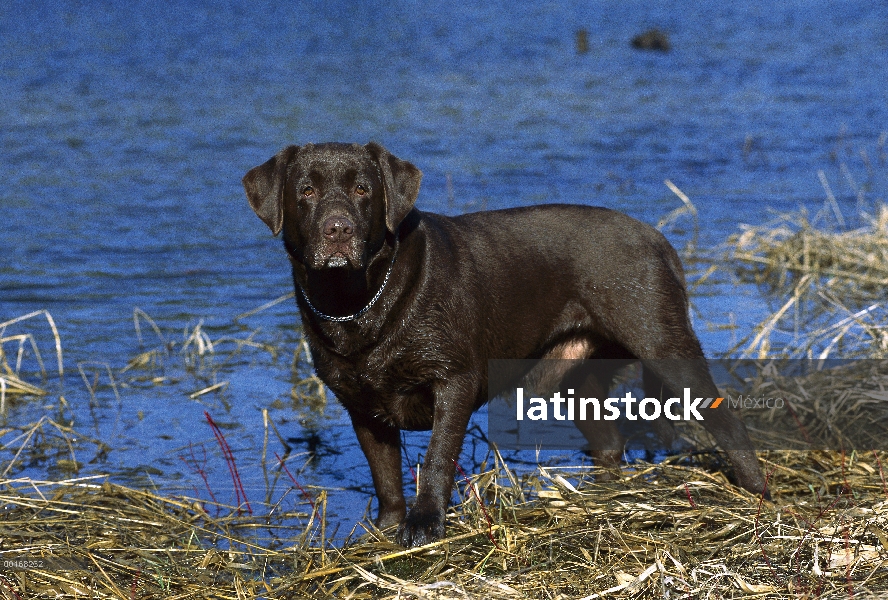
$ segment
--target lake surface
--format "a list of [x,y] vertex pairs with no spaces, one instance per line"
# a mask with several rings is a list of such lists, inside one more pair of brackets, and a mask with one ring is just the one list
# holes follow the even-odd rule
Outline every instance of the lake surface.
[[[436,3],[131,2],[125,9],[70,2],[6,2],[0,8],[0,321],[47,309],[58,326],[64,352],[65,382],[57,381],[52,335],[42,316],[9,326],[1,335],[33,333],[51,378],[42,384],[34,352],[25,347],[21,372],[52,392],[45,398],[11,402],[0,419],[0,472],[22,445],[16,436],[44,416],[72,425],[80,437],[74,448],[81,475],[108,473],[117,481],[195,495],[233,502],[231,478],[203,411],[210,412],[232,446],[249,499],[278,501],[290,478],[268,483],[285,446],[263,421],[263,408],[292,448],[287,464],[302,485],[350,489],[331,495],[331,512],[346,522],[362,515],[372,490],[368,471],[342,411],[319,400],[303,359],[290,368],[301,338],[292,299],[236,321],[236,317],[292,291],[285,252],[249,208],[239,181],[244,173],[290,143],[377,140],[424,171],[419,208],[446,213],[549,202],[589,203],[619,209],[653,224],[682,203],[663,183],[668,177],[692,199],[700,213],[702,246],[720,243],[742,223],[764,223],[773,210],[821,209],[826,195],[817,173],[822,170],[847,218],[885,198],[888,115],[888,5],[876,2],[590,2],[486,3],[476,7],[442,8]],[[768,311],[769,301],[750,289],[720,288],[695,298],[697,328],[708,354],[724,353],[737,334],[706,326],[734,322],[747,330]],[[43,424],[49,450],[27,449],[6,475],[59,478],[74,476],[57,465],[71,454],[51,425]],[[652,26],[669,32],[673,48],[669,53],[633,51],[628,40]],[[464,463],[474,469],[486,450],[479,434],[468,441]],[[686,244],[692,223],[686,219],[666,232],[677,247]],[[415,463],[427,439],[420,433],[407,439],[407,458]],[[132,319],[136,307],[156,321],[160,336],[140,317],[141,343]],[[588,53],[578,53],[575,41],[578,29],[588,31]],[[153,351],[143,364],[123,370],[139,354]],[[19,343],[7,341],[4,350],[14,357]],[[190,397],[214,383],[219,390]],[[260,464],[267,433],[266,470]]]

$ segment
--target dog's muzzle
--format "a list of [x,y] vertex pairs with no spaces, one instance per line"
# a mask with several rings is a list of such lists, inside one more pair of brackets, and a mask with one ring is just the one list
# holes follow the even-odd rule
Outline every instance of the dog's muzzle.
[[355,267],[359,266],[360,261],[358,245],[355,238],[355,225],[348,217],[339,215],[327,218],[322,225],[322,239],[321,246],[316,254],[317,262],[328,268],[342,268],[351,266]]

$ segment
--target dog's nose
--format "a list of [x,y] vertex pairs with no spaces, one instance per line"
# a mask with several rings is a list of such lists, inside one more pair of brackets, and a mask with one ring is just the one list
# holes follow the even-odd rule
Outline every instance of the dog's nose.
[[348,219],[344,217],[329,217],[324,223],[323,230],[324,236],[331,241],[338,242],[346,241],[351,238],[354,232],[354,224]]

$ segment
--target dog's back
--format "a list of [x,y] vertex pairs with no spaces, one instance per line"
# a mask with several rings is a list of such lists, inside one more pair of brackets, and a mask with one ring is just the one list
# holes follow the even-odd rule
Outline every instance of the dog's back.
[[[657,230],[627,215],[604,208],[573,205],[546,205],[473,213],[450,218],[423,212],[419,229],[435,240],[429,250],[440,254],[429,261],[441,267],[438,274],[458,273],[448,279],[448,289],[436,293],[456,293],[462,302],[475,303],[469,311],[490,323],[510,323],[509,328],[478,325],[488,344],[483,353],[494,358],[525,358],[549,356],[560,358],[590,358],[600,349],[612,356],[614,343],[624,347],[626,355],[638,358],[703,357],[698,341],[692,334],[676,340],[671,331],[690,332],[683,272],[677,252]],[[471,290],[471,297],[463,299],[454,286]],[[662,336],[652,331],[659,326]]]

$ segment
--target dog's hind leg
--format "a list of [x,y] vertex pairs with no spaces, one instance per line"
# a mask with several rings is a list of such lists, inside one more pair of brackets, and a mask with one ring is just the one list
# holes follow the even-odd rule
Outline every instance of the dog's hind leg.
[[[581,414],[578,410],[573,422],[586,439],[596,466],[602,469],[596,476],[597,481],[607,481],[619,478],[620,468],[624,451],[625,440],[616,425],[616,421],[606,420],[594,420],[590,414],[586,414],[587,419],[580,419]],[[562,392],[575,398],[578,404],[582,403],[583,399],[594,398],[601,404],[606,399],[613,378],[616,365],[606,364],[614,361],[587,361],[567,374],[560,385]]]
[[[701,424],[714,438],[727,455],[733,466],[737,484],[756,494],[766,493],[765,482],[754,448],[744,424],[730,409],[727,403],[723,402],[715,408],[703,408],[701,404],[696,412],[702,416]],[[651,360],[643,361],[645,370],[650,369],[662,382],[670,397],[681,397],[685,388],[690,389],[692,404],[697,399],[718,398],[719,392],[710,373],[705,359],[701,358],[673,360]],[[686,407],[682,416],[686,418],[697,418]]]
[[[646,398],[654,398],[663,402],[670,397],[662,381],[651,369],[642,367],[642,379],[644,392]],[[665,418],[659,418],[652,421],[651,424],[658,439],[664,446],[667,451],[673,451],[676,440],[676,431],[671,421]]]
[[[715,398],[720,395],[711,375],[699,341],[693,331],[687,310],[687,296],[676,273],[668,268],[655,268],[649,270],[645,279],[636,287],[630,288],[609,319],[610,335],[633,356],[641,359],[645,370],[650,370],[662,383],[670,398],[681,396],[685,388],[689,388],[694,398]],[[702,414],[701,423],[714,437],[733,465],[737,484],[756,494],[763,493],[765,482],[754,448],[743,423],[728,407],[726,402],[716,408],[706,408]]]

